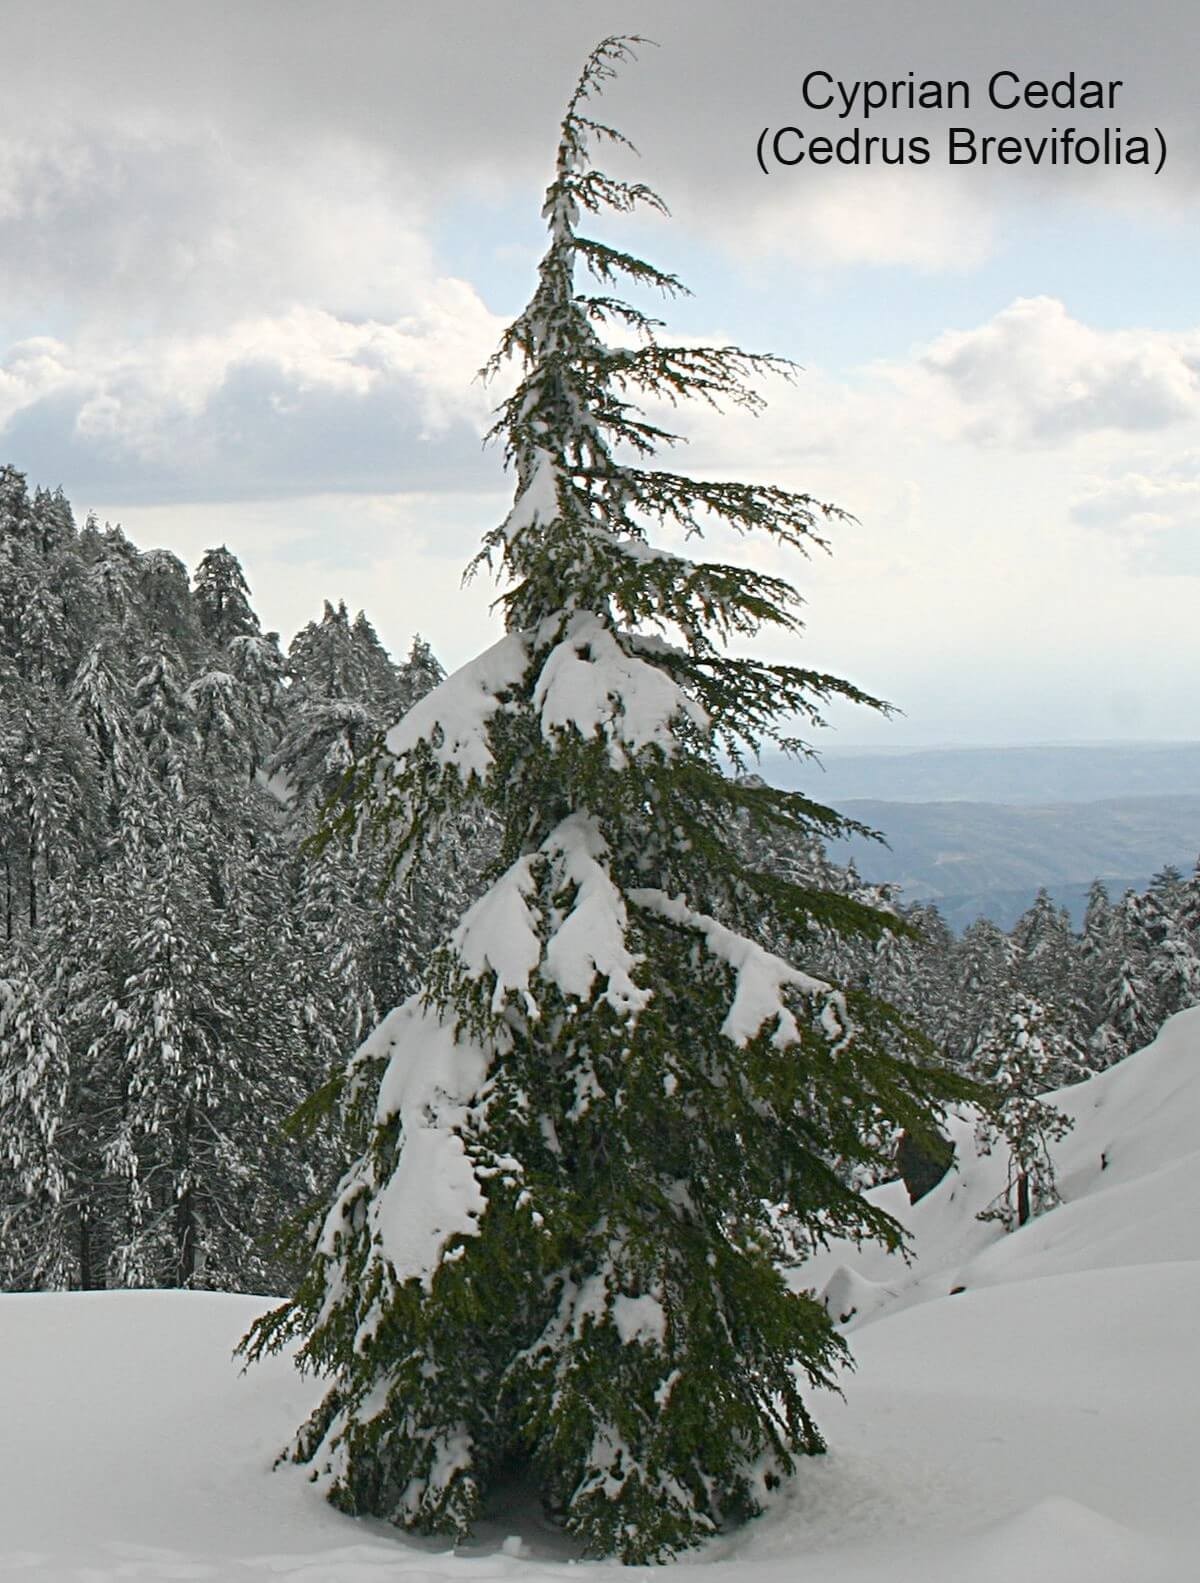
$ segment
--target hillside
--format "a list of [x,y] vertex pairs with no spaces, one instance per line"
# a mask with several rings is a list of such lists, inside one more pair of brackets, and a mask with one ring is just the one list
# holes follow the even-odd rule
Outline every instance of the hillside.
[[886,836],[887,845],[857,837],[830,845],[830,855],[841,864],[852,858],[865,879],[901,885],[905,902],[933,901],[951,925],[960,929],[984,914],[1007,930],[1043,886],[1080,922],[1089,884],[1100,878],[1114,897],[1129,889],[1143,890],[1154,873],[1171,862],[1187,872],[1200,850],[1200,793],[1036,805],[1010,805],[962,801],[914,802],[847,800],[839,809]]
[[[1009,1237],[973,1217],[995,1192],[1003,1163],[975,1157],[962,1125],[963,1168],[911,1210],[896,1184],[876,1192],[912,1229],[916,1263],[836,1246],[803,1274],[856,1313],[849,1322],[858,1368],[846,1381],[846,1398],[816,1404],[832,1451],[801,1469],[792,1492],[770,1516],[712,1545],[700,1560],[712,1578],[766,1583],[1005,1582],[1023,1576],[1050,1583],[1181,1583],[1192,1576],[1200,1528],[1193,1495],[1200,1457],[1200,1393],[1195,1370],[1195,1317],[1199,1307],[1200,1009],[1174,1017],[1152,1047],[1058,1099],[1077,1124],[1059,1151],[1065,1205]],[[278,1360],[240,1377],[229,1351],[262,1300],[197,1294],[132,1292],[0,1297],[0,1367],[7,1428],[0,1445],[0,1573],[34,1579],[203,1579],[338,1583],[531,1579],[551,1583],[580,1576],[562,1544],[515,1499],[456,1554],[332,1512],[295,1468],[270,1472],[271,1459],[317,1393]],[[601,1583],[631,1575],[612,1565],[588,1568]]]

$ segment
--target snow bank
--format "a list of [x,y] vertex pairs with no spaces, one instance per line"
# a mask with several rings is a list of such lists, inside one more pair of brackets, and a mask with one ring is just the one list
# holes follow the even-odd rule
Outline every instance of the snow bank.
[[973,1126],[965,1120],[951,1123],[958,1165],[932,1192],[911,1207],[901,1183],[889,1184],[869,1196],[909,1229],[916,1258],[910,1266],[882,1250],[839,1243],[804,1268],[802,1284],[819,1288],[844,1264],[865,1280],[886,1285],[895,1297],[856,1318],[859,1325],[902,1307],[943,1297],[955,1286],[968,1289],[1069,1272],[1200,1260],[1200,1007],[1172,1017],[1149,1047],[1082,1084],[1063,1089],[1049,1097],[1074,1123],[1072,1131],[1053,1148],[1063,1204],[1011,1236],[974,1218],[1004,1186],[1006,1162],[1002,1143],[985,1157],[976,1152]]

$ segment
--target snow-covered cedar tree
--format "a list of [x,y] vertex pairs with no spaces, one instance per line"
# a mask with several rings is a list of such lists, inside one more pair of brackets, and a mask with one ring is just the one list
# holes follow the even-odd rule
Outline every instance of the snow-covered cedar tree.
[[760,405],[745,379],[782,368],[776,358],[659,342],[657,322],[610,292],[617,279],[675,294],[676,278],[577,229],[584,215],[663,205],[647,187],[606,176],[590,160],[595,146],[625,140],[587,115],[587,104],[636,41],[610,37],[591,54],[568,106],[544,210],[550,236],[533,299],[504,335],[495,363],[514,359],[522,376],[495,423],[516,481],[514,506],[480,551],[507,576],[505,636],[411,707],[362,769],[344,823],[376,818],[391,832],[398,872],[414,874],[468,799],[492,809],[503,838],[492,881],[431,958],[423,989],[385,1017],[352,1061],[349,1107],[370,1115],[369,1144],[338,1186],[295,1300],[261,1319],[244,1344],[251,1357],[301,1335],[300,1364],[329,1376],[328,1395],[293,1444],[339,1507],[423,1532],[465,1533],[496,1475],[523,1466],[552,1514],[591,1551],[635,1563],[664,1558],[760,1508],[800,1455],[823,1449],[801,1385],[831,1386],[847,1351],[820,1304],[790,1286],[778,1268],[782,1249],[841,1234],[899,1243],[900,1228],[847,1184],[848,1168],[872,1162],[880,1118],[928,1135],[940,1103],[968,1085],[894,1052],[880,1005],[825,983],[759,941],[789,939],[798,954],[818,928],[875,930],[884,920],[865,905],[747,866],[733,837],[737,811],[798,841],[847,828],[838,815],[803,798],[726,774],[834,697],[882,706],[836,677],[723,652],[765,625],[795,630],[797,593],[776,575],[690,559],[650,543],[653,524],[693,537],[710,521],[802,550],[816,542],[832,509],[776,486],[698,480],[644,464],[672,438],[638,402]]
[[193,597],[201,628],[208,640],[221,648],[226,648],[236,638],[258,635],[261,626],[249,600],[250,590],[240,563],[225,545],[207,550],[199,563],[194,580]]
[[63,1203],[68,1184],[57,1138],[64,1113],[68,1082],[66,1049],[52,1010],[27,971],[20,966],[0,980],[0,1280],[5,1288],[67,1287],[71,1262]]
[[1073,1123],[1044,1097],[1078,1061],[1078,1049],[1038,1002],[1022,991],[1012,991],[1006,1002],[988,1018],[980,1032],[971,1058],[975,1074],[993,1095],[991,1108],[981,1114],[977,1129],[977,1142],[981,1152],[988,1153],[999,1138],[1009,1150],[1006,1183],[997,1198],[978,1215],[980,1220],[997,1220],[1011,1231],[1060,1201],[1050,1146],[1067,1134]]

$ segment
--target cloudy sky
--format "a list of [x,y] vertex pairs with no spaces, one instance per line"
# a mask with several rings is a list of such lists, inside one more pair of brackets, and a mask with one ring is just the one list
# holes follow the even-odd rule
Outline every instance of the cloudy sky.
[[[530,289],[542,242],[538,214],[562,107],[586,50],[604,33],[637,31],[657,40],[608,92],[605,109],[642,150],[636,172],[668,198],[672,219],[611,223],[604,233],[682,275],[696,295],[664,310],[672,330],[787,354],[805,368],[759,418],[686,416],[687,467],[803,488],[854,513],[825,559],[788,564],[752,544],[739,551],[794,576],[809,601],[804,641],[772,651],[847,676],[906,711],[896,723],[839,715],[836,741],[905,744],[1200,737],[1200,291],[1200,104],[1195,93],[1195,29],[1182,5],[859,0],[852,6],[652,0],[622,5],[403,0],[187,0],[0,0],[6,67],[0,107],[0,456],[131,534],[194,559],[220,541],[240,553],[265,620],[288,636],[329,597],[364,607],[396,650],[421,630],[449,666],[469,658],[494,631],[486,583],[460,588],[461,568],[512,492],[497,453],[479,446],[495,396],[472,378]],[[1166,168],[948,164],[943,146],[952,125],[1035,141],[1056,128],[1165,138]],[[801,84],[815,70],[842,81],[966,79],[970,110],[886,110],[863,119],[805,106]],[[928,137],[928,164],[757,167],[759,132],[784,125],[814,136]],[[1112,109],[992,108],[986,83],[999,70],[1030,80],[1121,80]]]

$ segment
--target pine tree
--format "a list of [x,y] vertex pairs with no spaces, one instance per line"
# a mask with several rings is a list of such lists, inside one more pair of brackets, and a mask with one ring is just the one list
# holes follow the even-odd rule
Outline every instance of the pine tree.
[[69,686],[68,699],[79,727],[90,747],[103,784],[111,821],[134,772],[136,757],[135,737],[128,690],[118,656],[112,653],[108,644],[102,638],[88,649]]
[[967,928],[955,950],[952,964],[953,988],[953,1011],[948,1020],[946,1035],[949,1050],[954,1060],[963,1065],[970,1064],[979,1036],[995,1009],[1006,1002],[1011,988],[1014,968],[1014,944],[992,920],[982,916]]
[[206,761],[216,783],[228,777],[243,783],[250,777],[256,755],[255,735],[246,690],[230,672],[222,669],[210,669],[204,671],[189,684],[185,694],[186,704],[192,716],[201,761]]
[[286,665],[279,646],[279,634],[271,632],[236,636],[231,639],[227,649],[229,669],[241,687],[242,709],[247,735],[245,743],[251,779],[263,768],[279,739],[282,729],[284,685]]
[[1096,1064],[1108,1064],[1144,1047],[1154,1038],[1162,1019],[1151,971],[1152,941],[1150,907],[1134,892],[1129,890],[1112,910],[1108,928],[1109,947],[1103,963],[1104,975],[1101,986],[1100,1021],[1091,1038]]
[[191,668],[202,649],[203,641],[198,613],[193,603],[187,570],[177,556],[166,550],[152,549],[137,556],[137,588],[139,624],[144,635],[143,648],[150,650],[170,646],[185,670]]
[[109,1146],[122,1124],[127,1102],[123,1080],[123,1046],[110,1036],[109,1003],[116,990],[134,970],[133,942],[138,926],[139,886],[130,883],[139,865],[142,843],[130,849],[127,839],[132,810],[127,808],[107,844],[116,861],[86,870],[42,941],[44,961],[53,964],[52,1004],[69,1053],[70,1083],[59,1136],[71,1190],[62,1207],[71,1229],[74,1269],[71,1284],[86,1290],[102,1288],[109,1282],[109,1255],[126,1223],[127,1179],[113,1176],[107,1166]]
[[1136,918],[1146,957],[1145,977],[1154,1003],[1153,1019],[1156,1029],[1168,1017],[1195,1004],[1200,992],[1200,955],[1183,921],[1186,893],[1182,876],[1174,866],[1168,866],[1154,876],[1146,893],[1137,898]]
[[403,712],[410,708],[444,679],[445,672],[427,641],[417,634],[413,640],[408,657],[399,672],[400,695]]
[[133,690],[133,724],[154,781],[178,801],[182,801],[188,793],[196,740],[194,719],[180,660],[168,640],[158,642],[142,656]]
[[1032,906],[1017,920],[1012,933],[1016,985],[1034,1002],[1038,1003],[1055,1031],[1054,1046],[1057,1053],[1048,1074],[1047,1087],[1053,1088],[1084,1080],[1093,1073],[1088,1054],[1089,1018],[1084,992],[1080,946],[1066,909],[1057,906],[1044,888],[1039,891]]
[[295,637],[290,646],[288,658],[289,669],[297,687],[308,697],[324,699],[362,698],[363,679],[360,655],[354,640],[349,615],[343,601],[335,607],[326,600],[320,622],[310,622]]
[[126,952],[119,952],[89,1060],[112,1073],[121,1099],[119,1120],[103,1143],[107,1176],[124,1185],[125,1210],[110,1254],[116,1285],[227,1286],[244,1260],[248,1235],[228,1207],[246,1188],[249,1162],[238,1145],[238,1119],[257,1125],[252,1092],[242,1063],[230,987],[232,960],[200,866],[204,847],[185,810],[160,797],[145,822],[132,806],[123,830],[123,868],[133,925]]
[[[740,768],[762,741],[780,743],[791,718],[814,721],[829,698],[876,702],[828,674],[727,655],[722,640],[797,626],[795,591],[782,579],[730,565],[696,562],[651,546],[646,529],[657,520],[699,535],[709,517],[801,550],[819,542],[832,510],[779,487],[700,481],[641,464],[672,437],[633,400],[760,404],[745,379],[782,368],[777,358],[659,343],[654,321],[607,290],[619,278],[674,294],[676,278],[578,231],[581,214],[662,204],[646,186],[612,179],[591,165],[590,148],[622,139],[586,114],[587,104],[635,41],[612,38],[593,52],[568,107],[544,212],[550,235],[533,300],[506,333],[497,359],[516,358],[523,376],[495,425],[517,478],[514,507],[480,552],[507,574],[506,636],[412,707],[361,775],[348,824],[374,813],[391,832],[399,871],[413,874],[467,800],[479,799],[499,822],[501,855],[491,884],[430,961],[424,989],[383,1020],[355,1057],[349,1103],[371,1125],[365,1150],[340,1183],[295,1302],[263,1319],[246,1344],[252,1355],[301,1333],[303,1363],[331,1374],[327,1398],[297,1439],[296,1455],[317,1460],[336,1504],[419,1530],[461,1534],[478,1514],[489,1482],[515,1458],[537,1477],[547,1507],[593,1551],[637,1562],[665,1556],[762,1507],[767,1491],[823,1443],[797,1379],[828,1386],[847,1352],[821,1305],[785,1284],[776,1259],[835,1233],[900,1241],[900,1228],[851,1188],[836,1165],[870,1165],[879,1118],[927,1134],[938,1098],[962,1087],[881,1047],[885,1011],[766,950],[763,937],[803,951],[823,929],[879,929],[879,915],[853,901],[746,866],[728,834],[735,812],[801,842],[844,823],[801,795],[741,784],[721,771],[722,751]],[[635,346],[605,344],[606,323],[636,336]],[[591,293],[575,284],[579,265],[600,283]]]
[[1178,922],[1196,950],[1200,953],[1200,857],[1198,857],[1192,871],[1182,880],[1178,911]]
[[998,1135],[1008,1149],[1007,1179],[1001,1194],[977,1218],[998,1220],[1010,1231],[1060,1202],[1050,1144],[1062,1138],[1073,1123],[1043,1097],[1057,1082],[1059,1072],[1071,1061],[1074,1049],[1048,1017],[1042,1005],[1017,989],[986,1020],[972,1053],[972,1069],[993,1095],[992,1105],[982,1114],[976,1136],[982,1153],[989,1152]]
[[[419,899],[370,907],[384,878],[386,853],[372,849],[343,864],[329,890],[325,931],[311,928],[295,855],[312,828],[311,807],[294,816],[267,787],[261,769],[278,745],[284,719],[307,703],[303,686],[288,688],[277,634],[261,632],[238,561],[225,546],[204,555],[192,590],[181,562],[166,552],[141,553],[120,531],[89,518],[78,533],[62,492],[30,491],[17,471],[0,467],[0,981],[8,986],[0,1036],[0,1283],[18,1287],[190,1281],[258,1291],[287,1290],[296,1270],[262,1239],[267,1227],[302,1214],[340,1169],[346,1153],[327,1125],[296,1150],[283,1141],[283,1120],[328,1078],[335,1040],[344,1045],[385,994],[406,994],[440,936],[433,923],[448,893],[477,874],[477,859],[453,841],[432,861]],[[389,660],[368,620],[330,616],[365,740],[432,684],[432,655],[403,672]],[[315,1031],[295,1007],[294,984],[309,984],[337,1008]],[[335,888],[350,875],[363,929],[345,930],[345,896]],[[39,1158],[30,1140],[48,1117],[39,1185],[20,1162]],[[336,785],[358,745],[342,736]],[[346,1011],[343,979],[361,995],[361,1007]],[[191,1115],[173,1101],[192,1092]]]
[[1081,966],[1085,998],[1093,1023],[1099,1021],[1109,960],[1114,948],[1114,912],[1107,888],[1101,880],[1095,880],[1089,888],[1083,923],[1080,946]]
[[259,635],[260,624],[249,600],[250,590],[240,563],[225,545],[205,551],[195,574],[193,592],[200,628],[211,643],[221,649],[227,648],[234,639]]
[[0,669],[0,696],[6,718],[0,732],[0,880],[3,886],[4,934],[7,939],[26,931],[34,935],[52,911],[54,883],[73,869],[80,836],[91,813],[83,788],[88,750],[69,708],[53,688],[24,681]]
[[282,736],[267,766],[286,783],[296,808],[311,815],[342,790],[349,770],[366,752],[377,732],[394,718],[402,706],[398,675],[363,614],[352,625],[344,602],[335,607],[326,601],[321,622],[311,622],[293,639],[287,662],[293,686]]
[[59,1288],[68,1285],[73,1262],[63,1202],[68,1190],[68,1171],[62,1154],[60,1133],[66,1108],[69,1061],[56,1017],[26,965],[18,963],[8,977],[0,978],[0,1285],[7,1289]]

